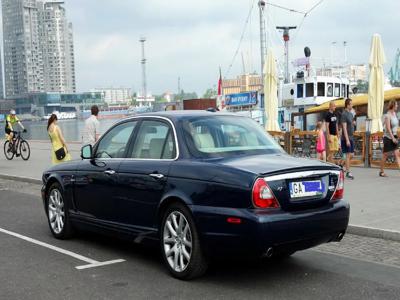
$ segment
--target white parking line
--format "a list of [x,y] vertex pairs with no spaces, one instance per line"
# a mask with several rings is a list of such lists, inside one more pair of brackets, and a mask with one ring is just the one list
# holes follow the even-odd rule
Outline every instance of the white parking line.
[[16,237],[21,239],[41,246],[72,257],[74,258],[85,262],[89,264],[85,265],[79,266],[74,267],[79,270],[107,265],[126,261],[123,259],[119,259],[102,262],[97,261],[92,259],[73,252],[68,250],[63,249],[40,241],[8,230],[1,228],[0,227],[0,232]]

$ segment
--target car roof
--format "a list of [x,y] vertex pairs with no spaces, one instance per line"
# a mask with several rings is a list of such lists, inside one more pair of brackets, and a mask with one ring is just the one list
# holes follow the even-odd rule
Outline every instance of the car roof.
[[242,116],[235,114],[227,112],[213,112],[202,110],[177,110],[173,111],[166,111],[154,112],[144,113],[132,116],[127,118],[127,119],[131,119],[139,117],[151,117],[151,116],[168,118],[169,119],[175,121],[192,117],[199,117],[222,116],[229,116],[242,117]]

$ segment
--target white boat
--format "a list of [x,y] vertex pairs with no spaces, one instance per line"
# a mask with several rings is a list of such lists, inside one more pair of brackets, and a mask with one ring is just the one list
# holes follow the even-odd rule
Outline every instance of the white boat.
[[49,114],[43,117],[47,120],[52,116],[50,115],[55,114],[56,115],[58,120],[75,119],[77,118],[77,116],[76,112],[63,112],[55,111],[51,114]]

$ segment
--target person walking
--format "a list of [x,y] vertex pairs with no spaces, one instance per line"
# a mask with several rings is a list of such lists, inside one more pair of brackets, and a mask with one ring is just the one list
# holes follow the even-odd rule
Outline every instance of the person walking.
[[345,101],[345,109],[342,114],[341,118],[342,130],[341,146],[343,154],[346,156],[345,164],[346,178],[355,179],[353,175],[350,171],[350,163],[352,158],[354,154],[354,139],[353,135],[354,131],[353,120],[353,114],[351,113],[352,109],[352,101],[349,97]]
[[100,136],[100,124],[98,120],[98,117],[99,109],[97,105],[93,105],[91,108],[91,115],[85,122],[85,126],[83,131],[82,138],[83,146],[89,144],[93,146],[96,143]]
[[317,155],[317,159],[324,161],[326,161],[326,143],[325,134],[323,130],[323,126],[322,122],[318,122],[316,127],[317,133],[317,141],[316,145]]
[[395,156],[399,169],[400,167],[400,153],[398,148],[399,144],[397,133],[399,125],[399,120],[396,115],[398,107],[397,101],[393,100],[389,102],[387,114],[384,115],[384,122],[383,126],[384,128],[383,147],[382,160],[381,160],[379,176],[382,177],[388,177],[384,171],[384,166],[389,152],[393,152]]
[[328,153],[327,158],[328,162],[334,163],[333,157],[335,153],[337,153],[339,149],[339,131],[338,120],[337,116],[335,112],[336,106],[334,101],[331,101],[329,105],[329,110],[325,117],[326,130],[327,134],[328,142]]
[[64,138],[62,134],[61,130],[57,124],[58,119],[56,114],[52,114],[48,121],[47,129],[52,145],[52,163],[55,164],[71,160],[71,156],[69,152]]

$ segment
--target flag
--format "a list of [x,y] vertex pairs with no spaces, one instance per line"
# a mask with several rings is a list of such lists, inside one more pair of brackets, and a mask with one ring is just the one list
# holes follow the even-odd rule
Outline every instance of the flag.
[[218,88],[218,96],[222,95],[222,81],[221,68],[219,68],[219,73]]

